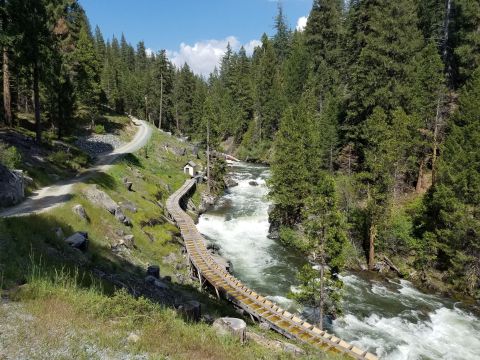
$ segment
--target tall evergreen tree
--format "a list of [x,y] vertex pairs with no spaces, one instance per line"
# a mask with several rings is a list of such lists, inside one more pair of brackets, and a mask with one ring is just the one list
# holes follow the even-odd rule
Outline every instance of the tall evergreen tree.
[[438,174],[438,180],[426,200],[427,214],[423,248],[432,255],[438,269],[447,271],[450,276],[446,277],[461,291],[473,296],[479,297],[480,273],[480,243],[479,239],[480,229],[480,177],[478,169],[480,168],[480,154],[478,150],[478,144],[480,140],[480,67],[472,74],[472,78],[461,92],[458,109],[449,128],[445,144],[442,149],[442,156],[439,161]]
[[283,10],[281,3],[279,2],[277,6],[278,11],[275,20],[275,25],[276,33],[273,39],[273,45],[275,49],[277,57],[281,63],[286,59],[289,53],[290,48],[290,44],[291,32],[288,26]]
[[[412,106],[411,85],[415,79],[413,60],[416,53],[422,48],[422,36],[417,26],[418,21],[416,7],[413,0],[405,0],[382,2],[371,0],[360,1],[354,8],[355,19],[352,23],[356,28],[353,41],[351,41],[349,51],[357,59],[353,65],[348,94],[348,107],[347,124],[352,125],[360,123],[369,117],[375,107],[380,105],[386,112],[401,107],[407,111],[411,111]],[[353,128],[348,132],[355,133],[357,129]]]
[[301,213],[305,199],[308,193],[308,187],[307,153],[305,149],[305,144],[306,124],[298,120],[305,114],[296,114],[292,108],[288,108],[283,115],[280,127],[275,139],[274,146],[274,153],[271,168],[272,175],[269,183],[270,191],[270,195],[276,207],[276,211],[280,214],[280,221],[282,224],[291,225],[298,223],[301,218]]

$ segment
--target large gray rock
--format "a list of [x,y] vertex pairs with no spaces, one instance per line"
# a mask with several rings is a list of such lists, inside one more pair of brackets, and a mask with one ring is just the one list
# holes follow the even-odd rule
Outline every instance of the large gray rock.
[[132,202],[129,201],[119,202],[120,207],[124,210],[131,211],[129,212],[135,213],[138,211],[137,206]]
[[25,189],[23,177],[22,172],[14,172],[10,171],[4,166],[0,164],[0,208],[12,206],[17,204],[24,199],[24,193]]
[[227,188],[231,188],[240,185],[235,180],[230,177],[226,177],[224,180],[225,184]]
[[217,332],[222,335],[231,334],[239,339],[242,344],[246,341],[246,330],[247,326],[244,320],[236,318],[224,317],[216,320],[213,324],[213,326]]
[[187,320],[197,322],[200,320],[201,316],[201,305],[198,301],[192,300],[180,305],[177,309],[177,311],[184,316]]
[[88,221],[89,221],[89,218],[84,207],[80,204],[76,204],[72,209],[72,211],[82,219]]
[[85,189],[84,192],[85,197],[93,204],[97,205],[105,209],[112,214],[116,214],[115,213],[119,206],[110,196],[103,191],[99,190],[96,185],[92,185]]
[[81,250],[87,250],[88,246],[88,233],[84,232],[76,232],[64,241],[72,247]]

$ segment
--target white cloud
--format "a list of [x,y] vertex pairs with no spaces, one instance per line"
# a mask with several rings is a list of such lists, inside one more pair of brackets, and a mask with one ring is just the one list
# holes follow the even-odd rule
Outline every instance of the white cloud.
[[[202,41],[196,43],[192,45],[181,43],[179,49],[174,51],[167,51],[167,55],[172,62],[178,67],[180,67],[187,63],[195,74],[207,76],[213,71],[215,67],[218,67],[229,43],[233,50],[238,51],[242,45],[238,39],[234,36],[230,36],[220,40],[215,39]],[[244,45],[247,54],[251,54],[256,46],[262,44],[257,40],[253,40]]]
[[244,45],[244,47],[246,51],[247,54],[249,55],[253,54],[253,50],[254,51],[256,47],[258,47],[262,45],[262,42],[258,40],[251,40],[250,42]]
[[306,27],[308,18],[305,16],[301,17],[297,20],[296,30],[301,32],[304,31],[305,27]]
[[145,50],[147,57],[152,57],[152,56],[154,53],[153,49],[149,48],[148,48]]

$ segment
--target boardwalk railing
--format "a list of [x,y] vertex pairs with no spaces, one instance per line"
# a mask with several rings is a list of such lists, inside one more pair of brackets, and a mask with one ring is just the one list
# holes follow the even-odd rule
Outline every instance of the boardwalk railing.
[[314,346],[326,351],[331,351],[341,353],[356,359],[377,360],[375,355],[354,346],[333,335],[321,330],[315,326],[303,320],[299,316],[290,313],[271,301],[251,290],[228,272],[214,260],[207,250],[205,240],[198,231],[193,221],[183,209],[181,204],[186,204],[187,197],[195,189],[196,179],[186,180],[184,185],[167,199],[167,210],[180,229],[185,244],[192,269],[198,277],[202,286],[209,285],[214,289],[218,297],[224,298],[236,305],[255,320],[268,323],[271,328],[289,338],[296,339]]

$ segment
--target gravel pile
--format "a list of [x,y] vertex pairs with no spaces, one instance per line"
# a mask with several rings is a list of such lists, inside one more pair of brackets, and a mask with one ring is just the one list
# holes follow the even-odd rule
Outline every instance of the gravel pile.
[[126,144],[118,138],[120,137],[110,134],[102,135],[96,134],[84,138],[78,139],[75,144],[78,147],[90,155],[94,157],[101,154],[111,151],[120,147]]

